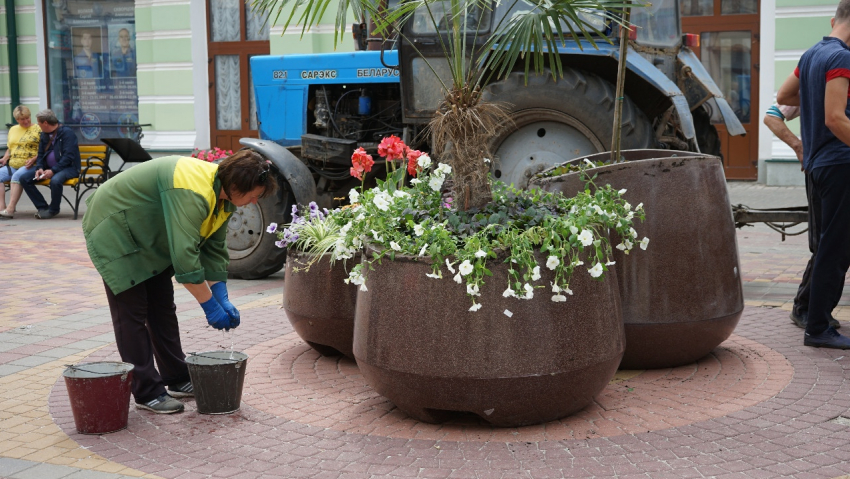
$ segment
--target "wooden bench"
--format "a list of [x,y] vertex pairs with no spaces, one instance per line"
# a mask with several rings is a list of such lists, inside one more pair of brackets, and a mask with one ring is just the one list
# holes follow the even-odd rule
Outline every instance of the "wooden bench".
[[[102,145],[80,145],[81,163],[81,170],[78,178],[69,179],[64,182],[64,187],[70,187],[74,193],[73,198],[68,190],[63,190],[63,198],[71,208],[74,213],[73,219],[78,219],[79,207],[85,193],[98,187],[111,176],[108,164],[113,149],[103,143]],[[49,187],[50,180],[39,180],[35,184]],[[9,190],[9,182],[5,182],[5,189]]]

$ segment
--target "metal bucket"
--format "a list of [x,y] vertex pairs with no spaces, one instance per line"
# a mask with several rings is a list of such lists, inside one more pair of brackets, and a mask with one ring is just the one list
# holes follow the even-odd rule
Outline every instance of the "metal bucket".
[[133,364],[121,362],[94,362],[67,366],[63,374],[77,431],[82,434],[103,434],[118,431],[127,428]]
[[227,414],[239,410],[248,356],[242,352],[232,351],[208,351],[210,352],[190,353],[186,360],[194,390],[195,398],[198,412],[202,414]]

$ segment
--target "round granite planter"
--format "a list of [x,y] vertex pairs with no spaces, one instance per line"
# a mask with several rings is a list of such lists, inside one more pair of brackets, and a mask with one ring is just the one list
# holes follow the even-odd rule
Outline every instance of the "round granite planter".
[[[576,274],[570,284],[575,294],[564,303],[552,303],[550,289],[536,289],[534,299],[528,300],[501,297],[507,281],[507,265],[501,261],[488,265],[493,274],[482,288],[479,312],[469,312],[471,302],[464,287],[448,278],[437,280],[424,276],[432,270],[428,263],[397,255],[394,261],[385,258],[366,274],[367,291],[359,291],[355,318],[354,353],[361,372],[368,383],[408,415],[425,422],[441,422],[452,417],[454,412],[472,413],[497,426],[511,427],[541,423],[569,415],[587,406],[615,375],[625,347],[619,295],[614,269],[608,272],[604,281],[595,281],[587,274]],[[553,279],[545,274],[539,284],[547,284]]]
[[[626,338],[626,350],[620,368],[625,369],[645,369],[674,367],[693,362],[709,353],[732,333],[743,311],[743,299],[735,231],[722,165],[717,157],[672,150],[633,150],[622,152],[627,162],[591,169],[590,174],[597,174],[596,184],[607,184],[628,190],[625,196],[633,205],[643,202],[647,221],[636,226],[640,236],[650,238],[649,249],[625,255],[618,250],[614,250],[622,301]],[[554,177],[532,179],[532,185],[550,191],[560,191],[569,197],[585,187],[576,172]],[[607,161],[609,152],[586,157],[592,161]]]
[[[290,322],[299,336],[320,354],[329,356],[341,354],[353,359],[352,344],[354,316],[357,293],[357,286],[345,284],[344,279],[348,277],[345,261],[338,261],[332,267],[329,262],[330,254],[326,254],[306,271],[300,270],[305,267],[309,259],[304,253],[290,250],[288,254],[285,270],[285,279],[283,297],[283,307]],[[349,262],[347,266],[351,267],[356,263]],[[352,261],[359,262],[359,256]],[[293,268],[300,269],[296,273]]]

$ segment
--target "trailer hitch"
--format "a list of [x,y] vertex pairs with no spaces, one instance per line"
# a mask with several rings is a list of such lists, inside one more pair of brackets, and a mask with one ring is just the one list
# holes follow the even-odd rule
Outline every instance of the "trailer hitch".
[[793,228],[804,223],[808,223],[808,206],[782,208],[760,209],[753,209],[745,205],[737,204],[739,205],[732,205],[732,213],[736,228],[741,228],[744,226],[751,226],[755,223],[764,223],[773,230],[780,233],[784,242],[786,236],[795,236],[808,232],[808,226],[799,231],[789,232],[788,229]]

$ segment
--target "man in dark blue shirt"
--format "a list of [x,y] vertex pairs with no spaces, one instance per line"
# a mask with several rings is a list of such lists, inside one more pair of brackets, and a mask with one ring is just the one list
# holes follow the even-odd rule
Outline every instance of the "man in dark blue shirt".
[[844,277],[850,265],[850,149],[850,111],[848,107],[848,92],[850,88],[850,50],[847,45],[850,41],[850,0],[841,0],[832,23],[832,31],[830,35],[804,53],[793,75],[784,82],[777,95],[777,103],[801,106],[801,128],[804,156],[804,169],[811,177],[813,193],[821,202],[821,236],[814,263],[804,344],[808,346],[842,349],[850,349],[850,338],[841,335],[829,325],[830,308],[840,300]]

